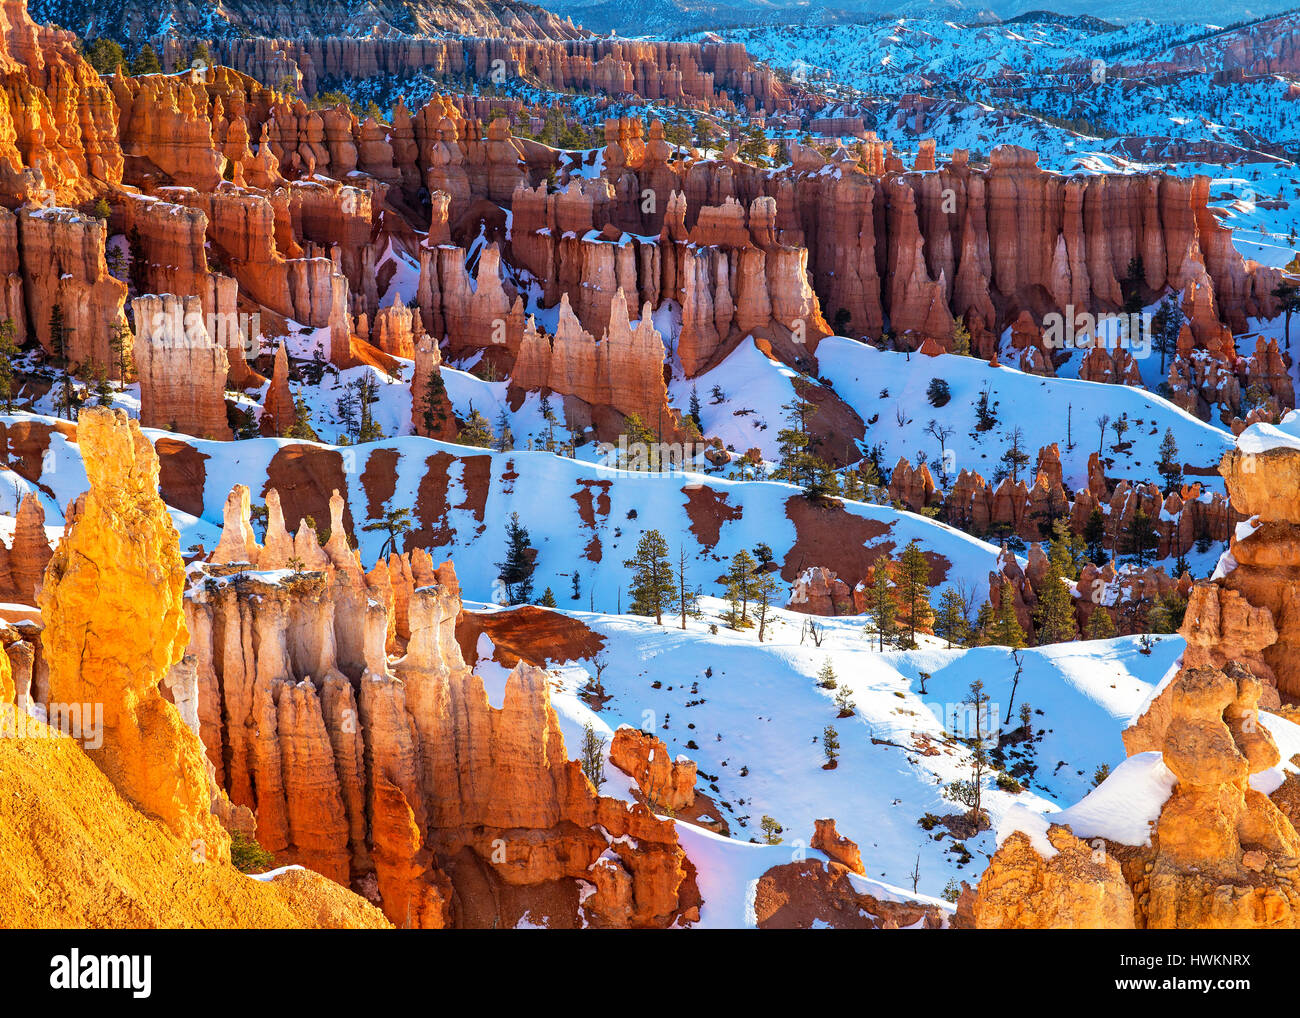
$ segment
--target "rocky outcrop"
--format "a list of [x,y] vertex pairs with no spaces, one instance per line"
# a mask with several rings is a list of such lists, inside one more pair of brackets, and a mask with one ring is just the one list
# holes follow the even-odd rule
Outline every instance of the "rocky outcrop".
[[0,599],[10,603],[35,605],[37,593],[47,565],[53,553],[45,529],[45,513],[38,496],[30,492],[23,496],[17,510],[13,537],[9,547],[0,544]]
[[855,842],[839,834],[834,819],[817,819],[815,823],[815,831],[809,845],[812,849],[823,852],[833,861],[860,875],[866,875],[858,846]]
[[102,745],[85,750],[125,799],[149,817],[157,819],[180,840],[217,861],[229,860],[229,837],[215,817],[201,742],[158,691],[159,681],[184,654],[187,633],[182,606],[184,574],[175,527],[158,493],[158,457],[138,426],[122,412],[88,408],[80,417],[77,438],[91,487],[70,510],[67,530],[48,566],[38,600],[44,626],[41,636],[52,702],[103,705]]
[[141,420],[143,426],[171,430],[204,438],[229,440],[233,435],[227,421],[224,395],[229,363],[225,348],[212,340],[207,331],[199,298],[164,295],[145,295],[132,301],[136,328],[134,361],[140,384]]
[[1013,832],[997,849],[982,877],[973,900],[964,904],[970,909],[974,925],[981,929],[1134,929],[1134,898],[1117,859],[1103,852],[1099,853],[1062,826],[1051,825],[1045,835],[1053,854],[1046,860],[1024,832]]
[[[565,396],[565,415],[570,428],[579,430],[593,423],[605,437],[621,432],[621,418],[635,415],[651,432],[665,442],[680,441],[678,414],[669,407],[664,372],[665,351],[662,339],[655,327],[647,304],[635,329],[631,328],[626,300],[620,287],[612,302],[608,327],[599,343],[581,327],[565,293],[560,303],[558,328],[553,342],[530,323],[525,330],[511,384],[521,390],[545,390]],[[612,422],[602,419],[602,412],[612,410],[620,417]]]
[[[236,490],[228,503],[225,533],[203,579],[185,600],[198,676],[199,723],[210,760],[232,801],[256,812],[258,840],[282,861],[296,861],[371,893],[396,925],[477,925],[518,919],[506,912],[559,884],[583,879],[597,889],[582,905],[590,923],[613,926],[670,924],[695,894],[672,822],[658,819],[643,806],[600,797],[566,753],[544,671],[521,661],[510,673],[500,705],[490,704],[482,680],[465,664],[454,632],[461,605],[451,564],[435,569],[424,552],[396,555],[364,574],[344,539],[341,499],[337,499],[329,542],[310,572],[299,566],[272,574],[291,546],[297,556],[303,529],[290,541],[274,491],[268,492],[267,536],[259,547],[249,526],[247,490]],[[693,791],[694,765],[669,763],[663,749],[673,801],[684,801]]]
[[644,802],[654,811],[675,811],[684,809],[694,804],[695,796],[696,764],[685,757],[671,759],[666,745],[654,736],[628,726],[622,726],[616,731],[610,746],[610,762],[636,780]]

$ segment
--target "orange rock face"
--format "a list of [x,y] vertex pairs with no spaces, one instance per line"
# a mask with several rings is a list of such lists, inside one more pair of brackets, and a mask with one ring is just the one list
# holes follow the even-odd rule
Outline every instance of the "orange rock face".
[[137,331],[133,356],[141,387],[141,420],[145,427],[168,429],[210,439],[230,439],[232,435],[226,416],[224,394],[229,362],[225,348],[215,343],[208,335],[200,302],[197,297],[181,298],[168,294],[139,296],[132,302]]
[[[522,662],[511,671],[500,706],[490,704],[482,681],[464,662],[455,634],[461,599],[450,563],[434,570],[425,553],[396,556],[364,575],[343,539],[342,500],[337,498],[326,553],[316,572],[244,573],[236,561],[274,569],[304,535],[289,540],[278,499],[268,492],[267,535],[260,547],[248,527],[247,491],[237,489],[228,505],[226,526],[207,581],[192,589],[186,602],[197,672],[198,721],[209,757],[232,801],[256,812],[258,840],[282,861],[296,861],[373,894],[394,924],[429,927],[491,923],[484,902],[522,902],[579,879],[597,888],[583,906],[591,924],[614,926],[657,926],[671,923],[692,893],[673,822],[658,819],[643,806],[599,797],[564,748],[544,671]],[[665,769],[665,807],[693,799],[694,764],[669,761],[661,744],[655,760],[646,755],[647,780]]]
[[860,875],[866,875],[858,846],[855,842],[839,834],[834,819],[817,819],[815,823],[815,832],[809,844],[812,849],[824,852],[833,861]]
[[182,607],[184,574],[175,527],[158,493],[158,460],[151,444],[123,412],[88,408],[81,415],[77,435],[91,487],[71,509],[67,531],[48,566],[39,600],[44,625],[42,643],[49,673],[49,698],[59,704],[103,704],[102,745],[86,751],[121,794],[144,813],[159,821],[196,851],[222,861],[229,858],[229,838],[213,814],[202,745],[157,689],[162,676],[183,656],[187,635]]
[[982,876],[972,904],[974,925],[981,929],[1134,929],[1133,893],[1126,882],[1118,860],[1105,853],[1098,853],[1063,827],[1052,824],[1046,836],[1056,854],[1046,861],[1023,832],[1014,832],[1001,844]]
[[696,763],[683,758],[672,760],[665,744],[654,736],[623,725],[616,732],[610,747],[610,762],[635,779],[647,804],[653,809],[681,810],[694,804],[695,798]]

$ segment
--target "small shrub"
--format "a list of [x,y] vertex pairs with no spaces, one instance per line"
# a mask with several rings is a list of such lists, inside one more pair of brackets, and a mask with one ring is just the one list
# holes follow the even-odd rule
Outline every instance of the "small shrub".
[[231,854],[231,863],[243,873],[259,873],[267,871],[274,866],[275,859],[273,854],[242,832],[237,831],[232,835]]

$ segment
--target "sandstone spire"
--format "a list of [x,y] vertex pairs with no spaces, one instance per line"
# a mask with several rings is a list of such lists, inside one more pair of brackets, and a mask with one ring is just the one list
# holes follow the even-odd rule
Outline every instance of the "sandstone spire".
[[184,567],[179,553],[177,532],[158,492],[159,461],[151,444],[123,411],[83,410],[78,427],[78,439],[90,486],[70,511],[68,528],[47,569],[39,602],[45,627],[42,636],[52,702],[103,705],[102,745],[85,749],[124,797],[208,858],[228,859],[230,840],[213,815],[202,744],[158,690],[159,681],[184,654],[187,635],[183,611]]

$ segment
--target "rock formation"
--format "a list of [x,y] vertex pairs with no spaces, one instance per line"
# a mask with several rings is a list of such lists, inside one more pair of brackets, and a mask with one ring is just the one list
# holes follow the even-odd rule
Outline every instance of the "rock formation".
[[195,297],[180,298],[170,294],[140,296],[132,302],[137,331],[134,349],[134,361],[140,384],[142,426],[178,431],[204,438],[229,440],[232,435],[227,419],[224,395],[229,363],[225,349],[210,338],[205,325],[201,302]]
[[[199,722],[210,761],[233,802],[256,812],[258,840],[281,860],[301,863],[373,895],[396,925],[478,925],[494,922],[545,890],[584,879],[597,889],[582,906],[591,923],[614,926],[670,924],[695,894],[672,822],[656,819],[644,806],[598,796],[565,750],[544,671],[522,662],[510,673],[500,705],[489,704],[482,680],[465,664],[454,633],[461,603],[450,563],[435,569],[425,552],[396,555],[364,575],[343,542],[342,501],[338,500],[326,560],[309,572],[266,573],[289,545],[278,500],[269,491],[267,535],[259,548],[249,527],[247,491],[237,488],[227,505],[226,527],[205,579],[192,587],[185,603],[198,679]],[[694,764],[669,762],[661,750],[671,801],[693,798]],[[256,564],[262,572],[244,573],[239,563]]]
[[88,409],[81,414],[77,435],[90,486],[70,510],[67,530],[47,568],[38,601],[44,624],[42,642],[52,702],[103,705],[102,745],[86,752],[126,799],[147,816],[157,819],[181,840],[217,860],[229,859],[229,838],[212,811],[213,800],[199,739],[158,691],[159,681],[183,655],[187,634],[182,606],[184,574],[175,527],[158,493],[158,459],[151,444],[123,411]]

